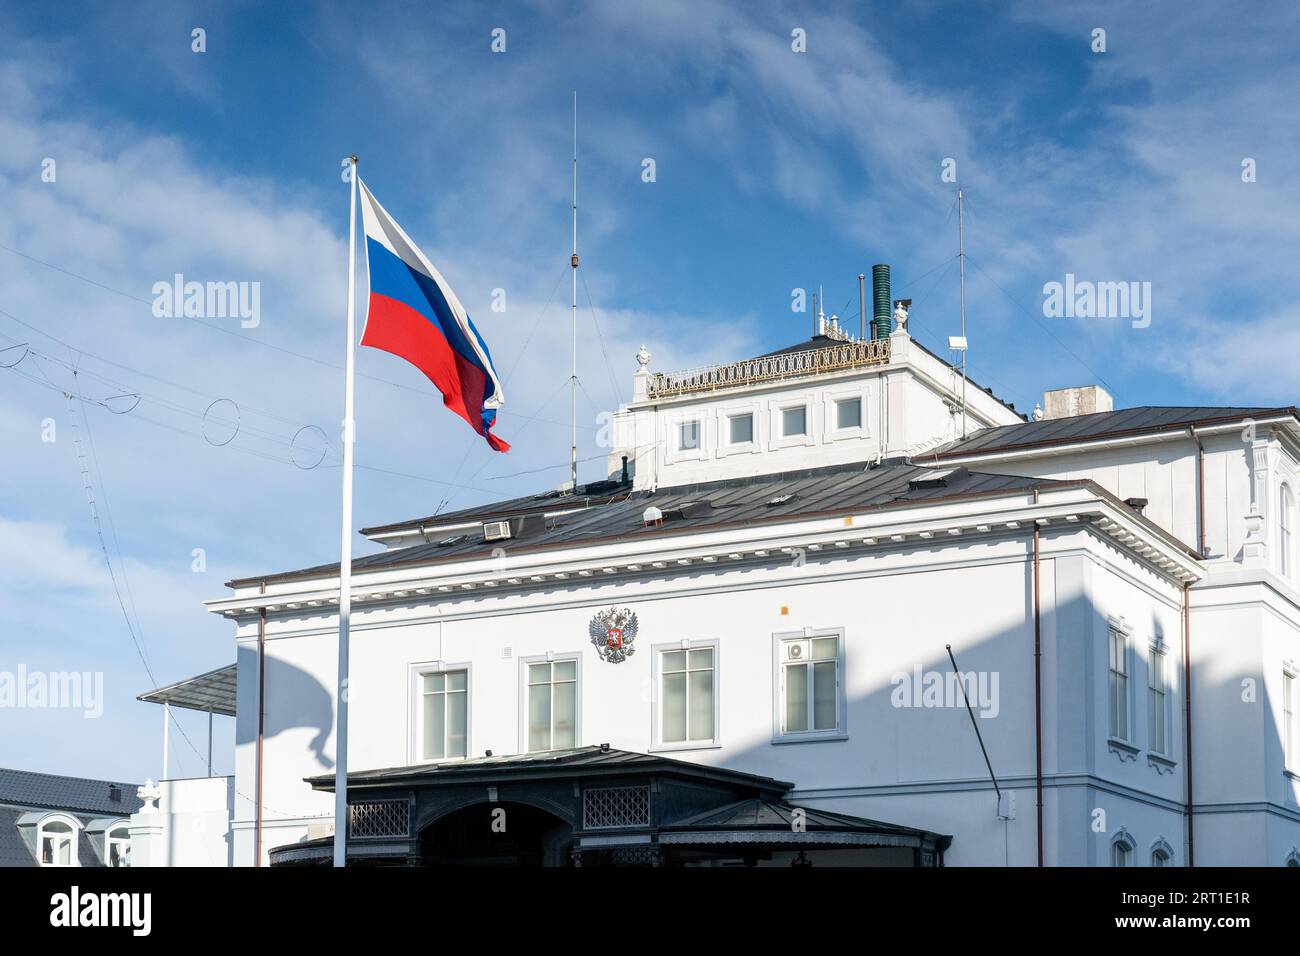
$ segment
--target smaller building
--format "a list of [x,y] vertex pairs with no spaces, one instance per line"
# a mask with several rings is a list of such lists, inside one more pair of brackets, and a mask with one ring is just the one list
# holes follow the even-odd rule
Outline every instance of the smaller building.
[[130,817],[142,807],[135,784],[62,776],[0,768],[0,867],[52,866],[126,867],[131,865]]
[[[833,812],[794,806],[786,799],[794,784],[769,777],[651,754],[626,752],[603,745],[358,772],[348,776],[350,811],[349,865],[698,866],[941,866],[950,836]],[[332,858],[332,836],[323,836],[271,849],[272,865],[328,864]],[[320,776],[307,781],[317,790],[333,791],[334,777]]]

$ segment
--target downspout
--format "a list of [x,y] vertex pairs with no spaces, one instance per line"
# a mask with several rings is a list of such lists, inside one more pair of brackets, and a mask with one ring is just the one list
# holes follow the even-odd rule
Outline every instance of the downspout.
[[[1044,864],[1043,793],[1041,653],[1040,546],[1040,527],[1036,520],[1033,527],[1032,550],[1033,603],[1034,625],[1035,732],[1036,766],[1035,780],[1036,792],[1037,865],[1040,869]],[[1039,491],[1034,488],[1034,504],[1039,503]]]
[[[264,740],[265,632],[266,610],[263,606],[259,611],[258,636],[258,707],[257,716],[255,833],[255,867],[260,867],[262,859],[262,840],[263,744]],[[260,593],[265,594],[265,582],[262,582]]]
[[1189,434],[1197,447],[1197,527],[1198,557],[1204,560],[1207,554],[1206,547],[1205,502],[1204,486],[1205,454],[1203,445],[1194,426],[1188,429]]
[[1190,583],[1185,583],[1183,590],[1183,621],[1184,699],[1185,721],[1186,757],[1185,786],[1186,790],[1186,804],[1185,811],[1186,819],[1187,867],[1194,867],[1193,783],[1192,762],[1192,719],[1190,647]]

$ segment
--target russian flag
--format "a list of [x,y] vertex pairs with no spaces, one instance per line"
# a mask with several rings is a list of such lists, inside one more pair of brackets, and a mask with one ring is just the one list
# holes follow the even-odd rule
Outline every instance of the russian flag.
[[445,406],[467,421],[496,451],[507,452],[511,446],[491,433],[497,410],[504,402],[503,392],[486,345],[463,306],[444,278],[383,208],[363,182],[358,181],[360,188],[370,292],[361,345],[383,350],[406,360],[424,373],[443,396]]

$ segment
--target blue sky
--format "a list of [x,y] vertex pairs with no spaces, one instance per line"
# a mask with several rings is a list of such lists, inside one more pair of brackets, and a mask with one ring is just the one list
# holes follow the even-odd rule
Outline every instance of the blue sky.
[[[491,345],[508,394],[497,430],[515,449],[495,456],[398,359],[366,350],[359,355],[357,525],[379,524],[556,485],[567,469],[569,107],[579,91],[581,172],[580,453],[584,481],[603,476],[597,414],[629,396],[636,347],[645,342],[661,370],[753,355],[804,338],[809,319],[791,312],[791,289],[825,287],[829,309],[856,318],[856,274],[890,262],[897,295],[914,298],[912,333],[938,353],[957,328],[955,187],[940,176],[950,157],[966,190],[970,374],[1027,412],[1048,388],[1104,381],[1120,404],[1295,404],[1298,388],[1300,254],[1297,8],[1292,4],[1144,3],[661,3],[71,4],[56,18],[45,4],[7,4],[0,19],[0,347],[0,365],[0,407],[0,670],[103,672],[104,716],[34,709],[0,711],[0,766],[135,779],[158,774],[161,715],[134,697],[153,683],[133,645],[134,629],[156,680],[167,683],[234,660],[232,627],[200,607],[233,577],[322,563],[337,554],[338,442],[319,468],[301,470],[320,437],[302,425],[336,435],[341,408],[347,193],[339,162],[355,150],[368,185],[449,278]],[[261,283],[261,324],[154,317],[150,288],[178,272],[190,279]],[[1042,287],[1070,273],[1087,280],[1151,282],[1151,323],[1044,317]],[[83,462],[132,628],[123,620],[80,475]],[[173,733],[172,772],[197,775],[203,761]],[[229,770],[231,728],[219,726],[216,769]],[[237,402],[241,432],[227,445],[221,421]],[[191,741],[204,749],[202,718],[181,718]],[[492,29],[506,30],[506,52],[490,51]],[[191,51],[193,28],[206,30],[206,53]],[[493,289],[506,289],[506,311],[491,311]],[[1106,30],[1106,52],[1092,52],[1093,29]],[[790,49],[794,29],[806,31],[806,53]],[[655,160],[656,182],[642,182],[643,159]],[[1244,159],[1255,160],[1256,182],[1242,182]],[[56,160],[57,179],[42,181],[43,160]]]

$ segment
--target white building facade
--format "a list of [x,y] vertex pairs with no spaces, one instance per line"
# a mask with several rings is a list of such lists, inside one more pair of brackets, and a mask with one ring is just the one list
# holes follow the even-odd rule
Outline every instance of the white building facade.
[[[1047,414],[1030,422],[900,332],[862,342],[826,335],[759,359],[678,374],[653,374],[643,349],[631,401],[613,415],[609,481],[362,531],[387,549],[354,562],[349,757],[353,836],[349,859],[359,863],[488,862],[816,865],[1300,865],[1300,749],[1296,682],[1300,645],[1296,504],[1300,419],[1294,409],[1110,408],[1102,391],[1049,393]],[[227,845],[234,866],[328,862],[332,828],[338,565],[241,579],[208,609],[233,621],[237,648],[236,754]],[[522,824],[498,841],[493,810]],[[183,842],[184,817],[163,815]]]

